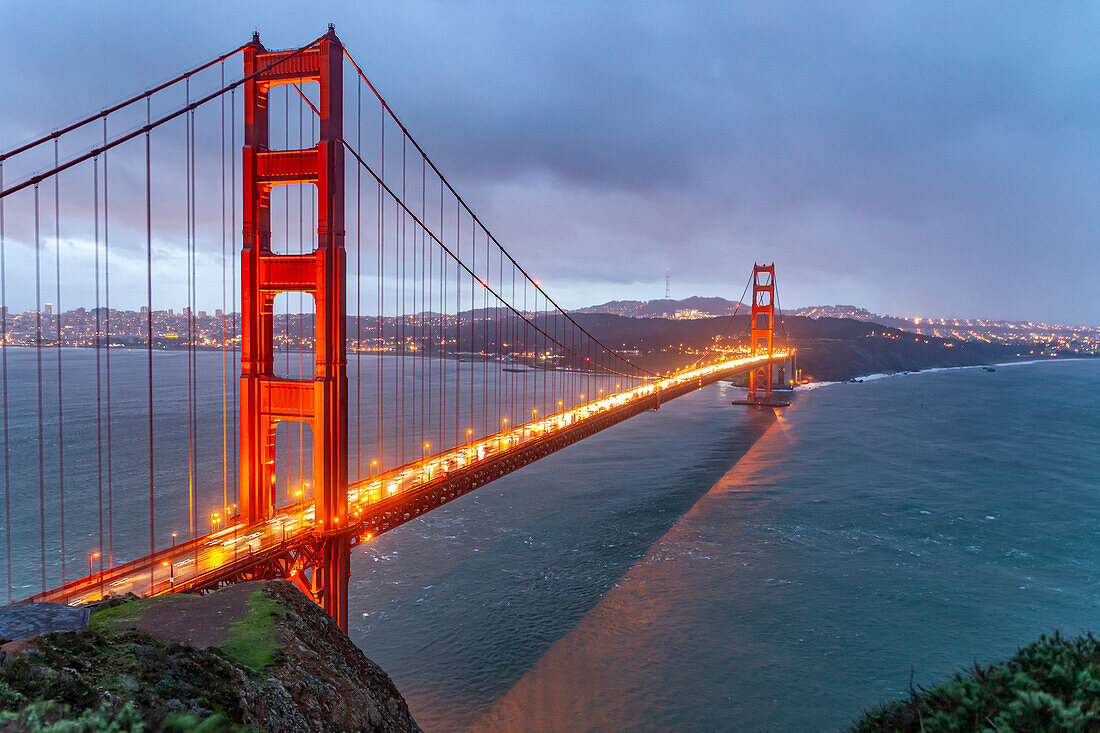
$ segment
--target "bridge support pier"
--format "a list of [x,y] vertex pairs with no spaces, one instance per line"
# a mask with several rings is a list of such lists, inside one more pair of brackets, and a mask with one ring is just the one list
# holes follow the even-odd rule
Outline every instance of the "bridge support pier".
[[340,627],[346,633],[348,626],[348,585],[351,572],[350,567],[350,538],[345,535],[336,535],[323,539],[321,564],[314,569],[313,586],[313,597],[334,619]]

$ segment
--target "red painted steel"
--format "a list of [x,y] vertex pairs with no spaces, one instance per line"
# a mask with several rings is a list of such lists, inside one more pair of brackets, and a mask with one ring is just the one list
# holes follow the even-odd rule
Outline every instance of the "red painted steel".
[[[775,318],[775,263],[766,266],[754,264],[752,281],[753,287],[750,331],[751,347],[751,356],[765,355],[771,357],[773,353]],[[748,402],[757,402],[761,390],[765,401],[770,400],[772,394],[773,376],[773,363],[770,361],[750,371]]]
[[[284,58],[288,60],[249,79],[245,85],[245,144],[243,150],[242,340],[240,410],[241,520],[248,525],[265,521],[276,511],[275,432],[279,421],[294,420],[309,423],[313,438],[313,493],[316,504],[313,562],[295,572],[295,581],[307,588],[300,573],[311,572],[308,586],[312,595],[346,631],[350,543],[344,529],[347,525],[347,389],[345,335],[344,179],[342,45],[332,27],[311,50],[269,52],[255,36],[244,52],[244,71],[246,78]],[[317,329],[314,378],[306,382],[275,377],[272,312],[274,299],[280,292],[305,292],[314,298]],[[269,92],[274,85],[318,82],[320,130],[317,147],[307,150],[272,151],[269,147]],[[274,255],[271,251],[270,195],[274,186],[312,183],[317,189],[317,250],[305,255]]]

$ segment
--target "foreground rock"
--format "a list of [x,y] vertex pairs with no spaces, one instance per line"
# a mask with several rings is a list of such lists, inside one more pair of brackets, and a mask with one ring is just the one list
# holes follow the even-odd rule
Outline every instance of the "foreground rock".
[[1053,638],[1045,638],[1020,649],[1009,661],[956,674],[953,680],[927,689],[914,690],[907,700],[893,702],[866,713],[852,729],[856,733],[967,731],[1100,731],[1100,641],[1090,636],[1065,640],[1056,633]]
[[241,583],[207,596],[178,595],[101,604],[92,609],[88,631],[47,633],[31,639],[4,643],[0,674],[0,728],[4,730],[35,730],[63,721],[71,721],[71,730],[219,730],[256,729],[274,731],[420,731],[390,677],[353,645],[325,613],[286,581]]

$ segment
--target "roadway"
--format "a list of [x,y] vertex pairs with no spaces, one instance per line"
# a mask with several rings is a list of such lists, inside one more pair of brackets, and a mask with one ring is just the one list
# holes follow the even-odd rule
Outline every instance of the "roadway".
[[[347,533],[355,546],[507,473],[621,421],[718,380],[766,362],[787,359],[790,352],[776,350],[771,357],[740,357],[690,369],[501,431],[349,485]],[[217,587],[276,557],[289,557],[316,538],[314,528],[318,523],[312,499],[279,509],[271,518],[259,524],[241,525],[232,518],[226,527],[81,579],[25,600],[83,604],[107,596],[129,593],[144,596]],[[290,567],[292,576],[301,568]]]

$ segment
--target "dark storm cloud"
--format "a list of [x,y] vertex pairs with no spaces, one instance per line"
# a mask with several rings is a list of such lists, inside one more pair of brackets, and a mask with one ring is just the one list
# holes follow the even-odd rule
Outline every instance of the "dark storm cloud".
[[922,3],[451,3],[348,3],[318,9],[304,4],[6,4],[0,12],[0,51],[7,104],[0,112],[0,140],[5,146],[137,90],[244,41],[254,26],[272,48],[308,41],[331,20],[388,100],[503,242],[572,306],[613,297],[659,297],[665,267],[671,267],[675,293],[738,295],[752,260],[777,262],[786,303],[854,302],[885,312],[1100,321],[1100,302],[1092,295],[1100,272],[1094,253],[1100,222],[1094,200],[1100,191],[1100,82],[1095,41],[1100,13],[1088,4]]

